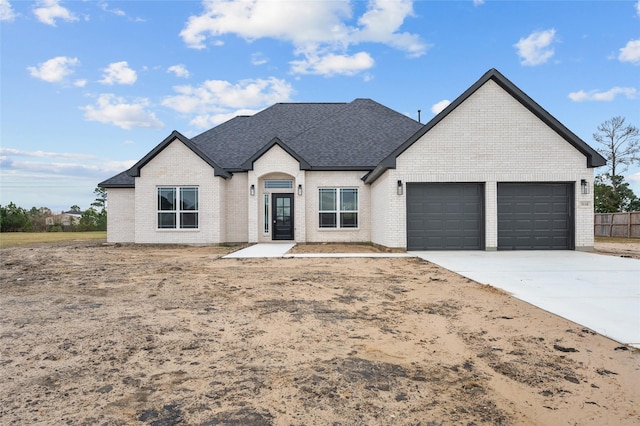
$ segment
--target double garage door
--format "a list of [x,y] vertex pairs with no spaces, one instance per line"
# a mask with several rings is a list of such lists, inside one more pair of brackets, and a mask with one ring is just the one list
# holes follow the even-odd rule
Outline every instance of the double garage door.
[[[407,250],[482,250],[485,246],[484,185],[479,183],[407,183]],[[573,244],[573,224],[572,213],[573,185],[564,183],[499,183],[497,199],[498,209],[498,250],[530,250],[571,249]]]

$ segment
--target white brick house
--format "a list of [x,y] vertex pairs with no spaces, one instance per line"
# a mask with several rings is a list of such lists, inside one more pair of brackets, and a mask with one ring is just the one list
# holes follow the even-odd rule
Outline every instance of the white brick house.
[[414,250],[467,249],[565,249],[588,250],[593,248],[593,168],[604,165],[604,159],[493,68],[425,126],[372,100],[358,99],[346,104],[277,104],[251,117],[237,117],[189,140],[175,131],[132,168],[99,184],[108,190],[108,241],[113,242],[201,244],[286,240],[298,242],[370,242],[388,247]]

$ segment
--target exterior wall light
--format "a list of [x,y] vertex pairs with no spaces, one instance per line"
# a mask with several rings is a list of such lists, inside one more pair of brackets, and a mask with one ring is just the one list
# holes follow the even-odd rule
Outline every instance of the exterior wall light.
[[401,180],[398,180],[397,183],[397,195],[403,195],[403,184]]
[[249,190],[251,196],[255,196],[255,185],[253,184],[251,184],[250,188],[250,192]]
[[582,194],[589,194],[589,187],[588,183],[586,179],[581,179],[581,190]]
[[303,192],[302,186],[300,183],[297,188],[297,193],[300,197],[301,196]]

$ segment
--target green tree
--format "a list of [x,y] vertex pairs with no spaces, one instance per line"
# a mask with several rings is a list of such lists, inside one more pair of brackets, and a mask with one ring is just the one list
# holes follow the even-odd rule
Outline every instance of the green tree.
[[70,207],[70,212],[78,213],[81,212],[81,208],[77,205],[74,205]]
[[96,195],[96,199],[94,201],[91,205],[97,209],[100,210],[105,209],[106,211],[107,205],[107,190],[104,188],[96,187],[94,190],[94,195]]
[[12,201],[6,207],[0,206],[0,232],[28,232],[32,231],[32,224],[28,212],[23,208],[16,206]]
[[81,231],[94,231],[98,229],[99,216],[100,216],[98,212],[93,208],[89,208],[83,212],[79,221],[78,229]]
[[46,222],[48,217],[52,217],[52,213],[50,209],[46,207],[41,207],[39,208],[33,207],[28,212],[32,226],[33,231],[38,232],[42,232],[47,231],[48,227]]
[[91,205],[97,212],[98,216],[96,220],[96,230],[103,231],[107,229],[107,190],[104,188],[96,187],[94,191],[96,198]]
[[597,175],[594,184],[594,200],[595,212],[600,213],[607,213],[633,211],[640,211],[640,201],[629,186],[629,183],[625,182],[623,176],[617,176],[613,179],[609,174]]

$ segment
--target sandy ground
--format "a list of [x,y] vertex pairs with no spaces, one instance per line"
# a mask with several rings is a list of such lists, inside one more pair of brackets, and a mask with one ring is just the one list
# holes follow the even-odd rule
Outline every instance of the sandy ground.
[[601,254],[618,256],[622,257],[640,259],[640,239],[630,239],[626,240],[618,239],[616,242],[602,241],[604,242],[596,242],[594,246],[597,253]]
[[[452,424],[628,425],[640,423],[640,353],[511,297],[491,287],[481,285],[422,260],[409,258],[375,259],[220,259],[230,248],[203,247],[112,246],[80,242],[0,250],[0,424],[20,424],[277,425],[435,425]],[[329,246],[325,251],[344,251],[340,246]]]

